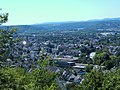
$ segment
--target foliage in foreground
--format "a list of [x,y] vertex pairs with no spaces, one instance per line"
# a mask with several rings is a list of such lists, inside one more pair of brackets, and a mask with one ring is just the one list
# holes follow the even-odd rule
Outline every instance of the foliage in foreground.
[[82,84],[71,87],[71,90],[120,90],[120,69],[116,70],[107,71],[97,70],[92,70],[90,73],[86,74],[82,82]]
[[25,72],[26,71],[22,68],[18,67],[13,68],[7,67],[5,68],[1,68],[0,71],[0,90],[54,90],[58,89],[58,86],[55,81],[56,74],[53,73],[47,70],[42,68],[40,69],[33,70],[33,71],[29,73]]

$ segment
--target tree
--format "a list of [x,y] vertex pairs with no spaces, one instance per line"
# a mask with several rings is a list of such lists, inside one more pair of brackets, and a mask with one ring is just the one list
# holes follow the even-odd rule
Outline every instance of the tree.
[[[11,30],[1,30],[0,28],[0,65],[2,66],[6,66],[6,62],[7,58],[11,58],[10,59],[12,58],[10,54],[11,50],[12,52],[13,46],[13,45],[16,40],[13,39],[13,37],[16,33],[16,29],[14,28]],[[8,13],[3,13],[5,14],[0,14],[0,25],[7,22],[8,20]]]
[[[55,77],[56,79],[56,74],[47,70],[48,69],[42,69],[44,68],[40,69],[37,69],[32,71],[30,74],[34,81],[35,87],[39,88],[37,89],[40,90],[48,90],[48,88],[53,88],[53,90],[59,89],[58,88],[60,87],[56,84]],[[55,89],[55,88],[56,88],[57,89]]]
[[1,68],[0,71],[0,89],[3,90],[25,90],[24,87],[25,84],[28,84],[28,82],[26,83],[25,73],[24,69],[20,68],[12,68],[6,67],[8,68]]
[[108,59],[105,63],[104,61],[105,68],[109,70],[114,67],[119,67],[120,57],[119,57],[112,55],[111,54],[109,61]]
[[85,76],[83,81],[82,82],[81,87],[80,85],[81,90],[101,90],[103,78],[103,72],[99,71],[93,71],[95,70],[92,71]]
[[104,63],[105,62],[110,59],[110,57],[108,53],[106,52],[103,52],[96,54],[94,58],[94,60],[95,64],[100,65]]
[[86,72],[90,72],[93,68],[93,65],[88,64],[90,65],[86,66]]
[[104,76],[104,79],[102,85],[102,89],[105,90],[120,90],[120,67],[118,70],[112,71],[107,72]]
[[83,82],[82,80],[81,84],[73,86],[72,88],[71,86],[71,90],[120,90],[120,68],[114,71],[112,70],[110,71],[104,71],[100,69],[96,70],[92,70],[91,72],[86,74],[84,77]]
[[3,13],[5,14],[0,14],[0,25],[7,22],[8,20],[8,13]]
[[58,90],[56,89],[60,90],[59,86],[56,82],[56,76],[57,74],[46,69],[41,67],[42,68],[35,69],[30,72],[31,73],[26,72],[24,68],[16,67],[12,68],[14,67],[10,68],[12,67],[4,67],[0,69],[0,90]]

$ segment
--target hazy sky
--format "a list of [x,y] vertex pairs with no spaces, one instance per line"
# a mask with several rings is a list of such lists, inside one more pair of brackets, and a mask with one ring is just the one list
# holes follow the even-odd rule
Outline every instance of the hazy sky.
[[66,21],[77,21],[93,19],[111,18],[115,17],[119,17],[120,15],[120,0],[0,0],[0,8],[2,8],[2,12],[1,10],[0,13],[4,12],[8,12],[9,14],[9,22],[6,24],[11,24],[9,25],[16,24],[30,24],[46,22]]

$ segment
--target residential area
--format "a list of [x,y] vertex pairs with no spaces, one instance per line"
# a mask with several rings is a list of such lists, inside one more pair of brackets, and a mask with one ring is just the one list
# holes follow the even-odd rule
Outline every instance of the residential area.
[[[10,67],[15,67],[19,66],[25,68],[27,72],[31,72],[33,70],[31,69],[39,68],[38,62],[42,59],[46,60],[48,56],[49,58],[49,64],[46,68],[56,73],[60,73],[60,75],[58,79],[59,84],[60,82],[61,87],[65,87],[67,83],[68,84],[74,83],[76,84],[80,84],[84,78],[83,78],[86,73],[90,72],[90,70],[95,69],[99,67],[101,67],[105,69],[114,69],[118,67],[120,65],[119,60],[114,63],[111,62],[112,60],[110,62],[113,64],[110,64],[106,62],[111,56],[116,56],[116,57],[120,55],[120,44],[118,41],[119,37],[120,39],[120,34],[118,31],[108,32],[110,31],[104,32],[105,31],[92,32],[78,31],[80,30],[70,32],[66,30],[61,32],[55,31],[41,31],[40,33],[28,34],[19,34],[16,36],[14,36],[14,39],[20,39],[20,41],[13,44],[14,48],[13,49],[11,48],[10,54],[10,58],[7,58],[7,64],[12,66]],[[98,60],[97,54],[99,54],[100,53],[105,53],[100,58],[102,58],[103,57],[106,61],[98,61],[94,61],[97,59]],[[118,38],[114,39],[115,35]]]

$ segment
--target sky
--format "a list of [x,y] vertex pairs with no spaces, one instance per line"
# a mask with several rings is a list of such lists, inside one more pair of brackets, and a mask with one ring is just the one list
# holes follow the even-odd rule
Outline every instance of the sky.
[[52,22],[67,21],[78,21],[89,20],[96,19],[111,18],[115,18],[120,17],[120,11],[119,13],[120,7],[120,0],[0,0],[0,8],[2,8],[2,10],[0,10],[0,13],[9,13],[9,21],[5,24],[7,25],[11,25],[32,24],[48,22]]

